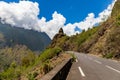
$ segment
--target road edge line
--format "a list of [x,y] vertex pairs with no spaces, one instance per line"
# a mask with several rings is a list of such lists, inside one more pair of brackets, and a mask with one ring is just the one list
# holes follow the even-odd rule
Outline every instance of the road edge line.
[[120,71],[111,67],[111,66],[106,65],[106,67],[110,69],[115,71],[120,74]]
[[85,75],[81,67],[79,66],[78,68],[82,76],[85,77]]

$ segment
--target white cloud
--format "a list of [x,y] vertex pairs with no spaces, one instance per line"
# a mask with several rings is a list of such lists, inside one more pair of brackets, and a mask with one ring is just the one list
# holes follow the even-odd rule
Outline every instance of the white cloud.
[[67,24],[67,25],[63,27],[64,32],[69,36],[73,35],[77,33],[75,30],[75,26],[76,28],[75,24],[72,24],[71,23]]
[[113,0],[112,4],[108,5],[107,9],[103,10],[100,14],[99,12],[99,16],[95,18],[95,14],[93,13],[89,13],[88,15],[84,20],[77,23],[72,24],[70,23],[63,27],[64,30],[66,34],[70,36],[71,35],[73,35],[77,33],[81,33],[77,31],[75,31],[76,25],[79,29],[84,30],[88,30],[88,28],[91,28],[95,25],[105,21],[109,18],[107,17],[110,17],[112,10],[114,5],[117,0]]
[[47,22],[46,20],[47,19],[43,17],[40,19],[38,18],[39,12],[38,3],[34,2],[36,3],[28,1],[21,1],[18,3],[8,3],[1,1],[0,4],[0,17],[2,21],[3,22],[9,24],[11,24],[13,26],[19,27],[27,29],[33,29],[33,30],[46,32],[52,39],[53,37],[58,31],[61,27],[63,27],[66,21],[66,19],[62,16],[64,15],[59,14],[55,11],[52,16],[52,20],[51,20]]
[[38,3],[25,0],[23,0],[18,3],[12,2],[14,3],[7,3],[3,1],[0,1],[0,19],[1,19],[3,23],[7,23],[12,25],[13,26],[19,27],[27,29],[32,29],[38,31],[46,32],[49,36],[50,38],[54,38],[53,37],[58,31],[61,27],[63,28],[65,33],[70,36],[71,35],[73,35],[80,32],[76,31],[75,30],[76,26],[77,27],[82,30],[84,29],[87,30],[88,28],[92,28],[95,24],[105,21],[110,15],[115,2],[116,2],[116,0],[112,1],[114,2],[108,6],[107,9],[106,9],[100,13],[99,12],[99,16],[95,18],[95,14],[93,13],[89,13],[87,17],[82,21],[73,24],[69,23],[65,25],[66,21],[66,19],[63,15],[58,13],[55,11],[52,15],[52,19],[48,21],[47,22],[45,17],[43,17],[40,19],[39,20],[38,16],[40,12],[39,7],[38,8],[39,4]]
[[18,3],[13,3],[15,2],[11,3],[7,3],[2,1],[0,3],[0,17],[3,22],[10,24],[13,26],[21,27],[27,29],[34,29],[34,26],[38,27],[38,17],[36,17],[40,14],[39,13],[38,3],[34,3],[29,1],[21,1]]
[[99,17],[95,19],[99,22],[101,22],[106,21],[111,14],[113,8],[115,3],[117,0],[113,0],[112,4],[108,5],[107,9],[106,9],[100,13],[99,12]]
[[56,12],[54,12],[52,16],[52,20],[51,20],[47,22],[46,23],[46,19],[44,17],[39,21],[39,25],[41,29],[41,31],[46,32],[52,39],[57,32],[58,32],[61,27],[63,27],[66,21],[66,20],[63,15],[59,14]]

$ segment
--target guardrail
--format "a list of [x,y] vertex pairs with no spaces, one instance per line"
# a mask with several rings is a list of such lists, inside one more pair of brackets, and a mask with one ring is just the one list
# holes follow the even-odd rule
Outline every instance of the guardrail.
[[52,70],[40,79],[41,80],[66,80],[66,78],[71,67],[72,63],[72,58],[70,58],[64,61],[59,65],[57,66]]

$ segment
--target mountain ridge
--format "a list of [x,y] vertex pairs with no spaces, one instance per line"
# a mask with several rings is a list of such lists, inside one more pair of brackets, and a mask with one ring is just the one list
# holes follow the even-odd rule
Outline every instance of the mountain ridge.
[[12,25],[4,24],[0,23],[0,35],[1,33],[0,42],[3,44],[0,44],[1,47],[6,46],[13,46],[17,44],[25,45],[32,50],[37,51],[41,51],[47,47],[51,40],[46,33],[42,32],[38,32],[33,30],[27,30],[22,28],[14,27],[10,26]]

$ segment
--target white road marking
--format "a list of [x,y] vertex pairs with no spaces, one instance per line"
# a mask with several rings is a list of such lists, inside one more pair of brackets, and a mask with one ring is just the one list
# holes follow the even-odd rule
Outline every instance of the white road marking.
[[80,68],[82,67],[78,67],[79,70],[82,76],[85,77],[85,75],[82,69]]
[[76,61],[77,62],[78,62],[77,58]]
[[96,63],[101,64],[102,64],[100,61],[94,60]]
[[120,74],[120,71],[111,67],[111,66],[106,65],[106,67],[110,69],[115,71]]

